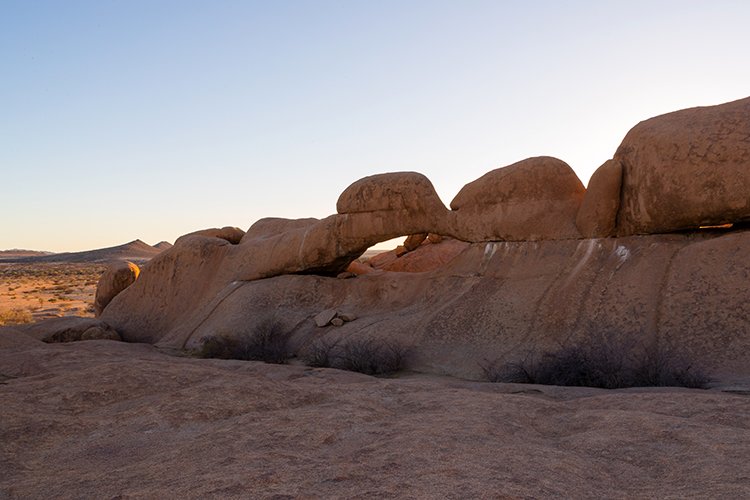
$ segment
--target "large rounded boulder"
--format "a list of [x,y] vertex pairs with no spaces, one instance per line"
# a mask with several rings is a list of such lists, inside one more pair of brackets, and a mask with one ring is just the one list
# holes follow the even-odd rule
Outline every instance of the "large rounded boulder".
[[98,282],[96,291],[94,304],[95,314],[98,317],[113,298],[136,281],[140,273],[140,268],[134,263],[127,261],[120,261],[113,264],[103,273]]
[[446,208],[438,196],[430,180],[424,175],[414,172],[396,172],[369,176],[356,181],[343,191],[336,204],[338,214],[345,214],[382,211],[405,210],[414,214],[444,212]]
[[738,222],[750,219],[750,98],[715,106],[691,108],[655,117],[640,123],[629,131],[613,157],[622,163],[623,171],[621,198],[617,229],[618,235],[662,233],[704,226]]
[[534,157],[491,171],[463,187],[450,204],[453,214],[452,234],[465,241],[536,240],[581,238],[574,222],[585,192],[584,186],[569,165],[563,161],[552,157]]

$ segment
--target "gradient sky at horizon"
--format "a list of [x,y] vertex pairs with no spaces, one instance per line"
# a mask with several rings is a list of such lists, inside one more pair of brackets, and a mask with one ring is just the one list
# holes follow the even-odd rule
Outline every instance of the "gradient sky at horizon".
[[628,130],[642,119],[686,107],[716,104],[750,96],[750,2],[737,0],[565,1],[244,1],[0,1],[0,248],[72,251],[112,246],[139,238],[152,244],[198,229],[231,225],[246,229],[259,217],[324,217],[335,212],[336,198],[350,183],[366,175],[411,169],[429,176],[446,205],[462,186],[489,171],[531,156],[552,155],[569,162],[584,183],[599,165],[611,156]]

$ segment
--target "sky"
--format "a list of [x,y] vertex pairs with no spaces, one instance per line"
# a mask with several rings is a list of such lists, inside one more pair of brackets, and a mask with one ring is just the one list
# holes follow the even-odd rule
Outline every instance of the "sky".
[[429,177],[446,206],[462,186],[491,170],[534,156],[551,155],[568,162],[585,185],[593,171],[611,156],[629,129],[643,119],[683,108],[721,103],[750,96],[750,3],[745,0],[553,1],[292,0],[256,1],[125,0],[57,1],[0,0],[0,248],[72,251],[113,246],[137,239],[153,244],[202,228],[236,226],[245,229],[262,217],[325,217],[334,213],[337,196],[356,179],[383,172],[416,171]]

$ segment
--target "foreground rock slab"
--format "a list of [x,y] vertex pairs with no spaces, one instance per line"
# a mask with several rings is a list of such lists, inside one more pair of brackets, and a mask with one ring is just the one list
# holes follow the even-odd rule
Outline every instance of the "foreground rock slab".
[[180,358],[164,355],[152,346],[101,341],[68,344],[12,343],[0,349],[0,498],[213,498],[358,498],[533,497],[618,498],[704,497],[741,498],[750,496],[750,423],[750,396],[711,391],[666,389],[615,391],[478,383],[428,376],[382,379],[332,370],[244,362]]

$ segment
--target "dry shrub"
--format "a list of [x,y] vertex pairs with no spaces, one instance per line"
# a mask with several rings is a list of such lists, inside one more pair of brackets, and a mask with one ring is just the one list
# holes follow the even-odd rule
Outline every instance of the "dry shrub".
[[336,341],[324,339],[320,339],[315,341],[309,346],[304,355],[303,359],[306,365],[312,367],[323,367],[325,368],[332,367],[336,359],[336,349],[339,342]]
[[285,332],[278,323],[270,322],[265,322],[258,325],[255,329],[248,333],[231,336],[215,336],[202,339],[202,345],[198,355],[205,358],[231,359],[261,361],[278,364],[283,364],[293,356],[289,347],[289,333]]
[[594,335],[575,345],[565,346],[556,351],[543,353],[530,352],[524,359],[512,363],[486,362],[481,365],[486,379],[492,382],[521,383],[566,386],[585,386],[609,389],[639,387],[674,386],[693,388],[704,388],[711,379],[699,365],[691,361],[677,349],[657,342],[645,345],[613,336]]
[[31,312],[25,309],[19,308],[14,308],[13,310],[0,312],[0,326],[13,325],[29,323],[33,322],[33,318]]
[[322,339],[312,343],[304,357],[305,363],[309,366],[335,368],[372,375],[388,375],[402,370],[406,367],[409,350],[400,343],[392,340],[369,338],[362,338],[358,339],[350,339],[344,342],[331,341]]

